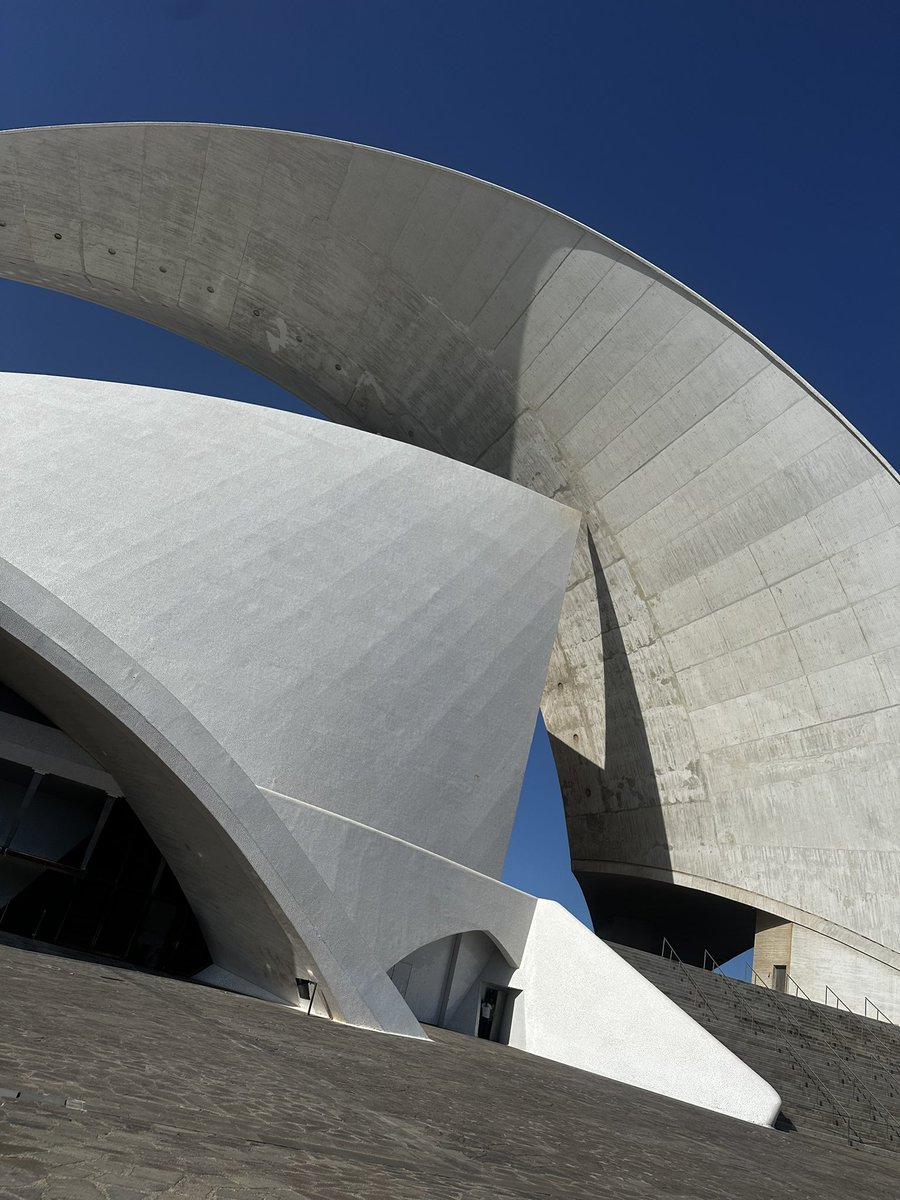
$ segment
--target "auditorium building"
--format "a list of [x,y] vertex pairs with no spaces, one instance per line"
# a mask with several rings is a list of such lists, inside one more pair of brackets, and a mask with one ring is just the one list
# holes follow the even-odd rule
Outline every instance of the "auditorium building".
[[[426,1024],[489,1039],[762,1125],[776,1119],[779,1094],[628,962],[620,950],[665,952],[704,967],[751,948],[758,985],[900,1022],[900,483],[896,473],[832,406],[746,331],[664,272],[569,218],[482,181],[383,151],[298,134],[217,126],[138,124],[25,130],[0,134],[0,275],[86,299],[163,327],[238,360],[314,406],[328,421],[195,394],[79,379],[0,375],[5,464],[0,505],[0,936],[189,978],[327,1019],[419,1039]],[[589,903],[594,933],[560,907],[499,882],[537,711],[543,711],[562,785],[573,870]]]

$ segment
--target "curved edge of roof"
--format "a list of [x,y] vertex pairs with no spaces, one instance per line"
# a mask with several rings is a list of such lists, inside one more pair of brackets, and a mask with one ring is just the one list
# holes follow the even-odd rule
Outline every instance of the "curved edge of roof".
[[804,389],[819,404],[833,415],[899,483],[900,473],[834,404],[830,402],[788,363],[737,321],[693,289],[649,260],[584,223],[536,199],[460,170],[404,153],[339,138],[305,132],[217,122],[189,121],[107,121],[23,127],[0,130],[0,134],[32,133],[62,130],[89,130],[101,128],[169,128],[224,129],[308,140],[363,151],[409,162],[465,180],[480,187],[517,199],[565,222],[584,233],[596,238],[673,288],[725,324],[760,351]]
[[674,885],[724,898],[804,927],[833,940],[894,970],[900,971],[900,953],[884,943],[876,941],[848,927],[842,926],[807,909],[801,908],[773,896],[714,878],[672,868],[662,869],[646,865],[594,859],[577,859],[572,862],[573,871],[593,871]]

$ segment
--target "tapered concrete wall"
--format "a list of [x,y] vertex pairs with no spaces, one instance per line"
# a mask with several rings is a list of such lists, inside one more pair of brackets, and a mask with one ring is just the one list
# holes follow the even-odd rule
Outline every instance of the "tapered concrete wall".
[[[296,977],[318,979],[334,1014],[352,1022],[412,1034],[419,1027],[385,975],[384,944],[359,928],[332,890],[334,872],[356,873],[355,855],[314,863],[258,787],[271,785],[319,810],[342,814],[359,830],[404,833],[407,842],[493,872],[500,868],[514,814],[579,519],[577,513],[483,473],[408,447],[306,418],[198,396],[96,382],[0,375],[0,412],[7,435],[0,503],[0,580],[3,584],[0,678],[77,740],[115,779],[174,871],[197,916],[217,967],[269,994],[296,1001]],[[431,926],[407,890],[402,897],[413,947],[429,939]],[[472,920],[487,920],[486,877],[469,872],[482,885],[463,897]],[[530,915],[528,899],[510,937],[521,946]],[[375,900],[391,880],[371,860]],[[451,896],[441,903],[449,919],[460,919]],[[468,878],[456,864],[448,886]]]
[[0,500],[0,554],[84,617],[148,670],[192,712],[258,785],[340,814],[487,873],[500,874],[515,811],[580,516],[568,508],[445,458],[315,420],[201,396],[96,382],[0,375],[0,410],[6,431],[4,480]]
[[524,993],[515,1005],[510,1035],[512,1045],[693,1103],[698,1103],[759,1124],[772,1124],[780,1109],[780,1098],[706,1030],[557,903],[539,899],[521,966],[510,977],[510,986]]
[[0,137],[0,270],[8,276],[55,288],[144,317],[237,358],[342,420],[481,466],[570,504],[588,517],[562,616],[543,707],[559,761],[575,864],[583,878],[612,874],[672,881],[791,919],[900,968],[897,823],[900,558],[900,489],[896,476],[834,410],[746,332],[662,272],[571,220],[481,182],[382,152],[285,133],[195,126],[123,126],[16,132]]

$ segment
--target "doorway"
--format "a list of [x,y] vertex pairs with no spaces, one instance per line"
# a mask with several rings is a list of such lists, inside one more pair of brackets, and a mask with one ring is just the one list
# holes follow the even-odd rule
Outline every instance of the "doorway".
[[508,1039],[511,1020],[514,995],[511,989],[483,982],[481,988],[476,1033],[477,1037],[495,1042],[506,1043]]

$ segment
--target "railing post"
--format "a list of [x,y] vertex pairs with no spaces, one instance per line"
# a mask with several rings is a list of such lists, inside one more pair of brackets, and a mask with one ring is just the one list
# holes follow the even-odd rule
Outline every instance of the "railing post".
[[[847,1049],[840,1026],[835,1024],[830,1016],[826,1016],[822,1011],[823,1007],[811,1001],[811,1011],[830,1040],[829,1045],[841,1064],[843,1071],[852,1081],[859,1095],[868,1106],[871,1119],[881,1121],[890,1136],[900,1132],[900,1126],[889,1109],[874,1095],[865,1086],[862,1081],[853,1070],[846,1055]],[[833,995],[837,1003],[835,1007],[842,1005],[849,1014],[853,1012],[831,987],[826,984],[826,1001],[829,994]],[[841,1044],[844,1048],[843,1055],[840,1049]],[[804,992],[804,998],[809,999]]]
[[[775,1026],[772,1031],[777,1041],[781,1042],[805,1075],[809,1078],[831,1108],[836,1124],[846,1123],[848,1143],[852,1144],[854,1136],[862,1143],[862,1138],[853,1128],[850,1115],[843,1107],[814,1071]],[[739,982],[723,976],[733,995],[749,1020],[752,1031],[757,1032],[757,1023],[752,1010],[745,1002],[740,993]],[[774,1002],[779,1011],[783,1011],[788,1021],[794,1028],[795,1032],[800,1032],[777,990],[771,989],[751,967],[751,974],[768,990],[773,992]],[[710,954],[710,959],[715,962]]]
[[879,1007],[866,996],[864,998],[864,1016],[868,1017],[868,1008],[871,1007],[876,1015],[875,1020],[880,1020],[893,1025],[894,1023]]

